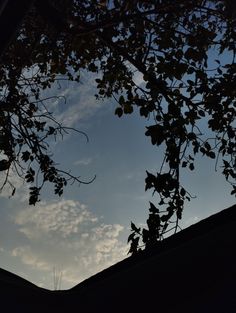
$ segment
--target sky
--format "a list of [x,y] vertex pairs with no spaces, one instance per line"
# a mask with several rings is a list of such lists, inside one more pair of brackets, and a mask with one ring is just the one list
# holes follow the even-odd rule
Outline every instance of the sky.
[[[19,187],[14,197],[9,198],[9,191],[5,190],[0,196],[0,267],[21,276],[39,286],[49,289],[68,289],[94,274],[127,257],[128,250],[127,239],[130,232],[130,222],[134,221],[136,225],[144,225],[148,214],[148,201],[156,201],[150,192],[145,192],[145,184],[146,170],[155,172],[159,169],[162,159],[162,149],[152,146],[149,138],[144,135],[146,126],[153,122],[139,117],[137,113],[119,118],[113,114],[116,106],[112,100],[99,101],[93,96],[96,92],[93,78],[84,72],[80,83],[64,83],[60,86],[56,86],[48,93],[66,96],[66,102],[61,98],[48,103],[56,118],[66,126],[78,128],[89,136],[89,142],[80,134],[72,132],[60,140],[51,143],[50,149],[62,169],[69,170],[86,181],[96,176],[95,181],[89,185],[69,185],[60,198],[54,195],[50,186],[46,186],[39,203],[34,206],[28,206],[27,186],[13,176],[14,183]],[[219,169],[215,173],[214,162],[198,157],[195,171],[183,173],[182,178],[189,191],[196,196],[185,208],[181,225],[184,228],[235,203],[235,199],[230,194],[230,187],[226,182]],[[60,276],[61,282],[57,284],[55,282]]]

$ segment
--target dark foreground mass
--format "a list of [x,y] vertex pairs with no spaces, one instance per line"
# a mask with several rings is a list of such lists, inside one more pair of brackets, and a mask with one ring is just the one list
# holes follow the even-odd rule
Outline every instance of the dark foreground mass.
[[236,299],[235,295],[236,287],[236,255],[235,251],[236,241],[236,205],[235,205],[198,223],[163,241],[161,245],[152,250],[144,252],[137,256],[128,258],[88,279],[69,290],[61,291],[50,291],[40,288],[21,278],[4,270],[0,270],[0,291],[1,307],[4,308],[3,312],[41,312],[92,312],[152,312],[211,313],[236,312]]

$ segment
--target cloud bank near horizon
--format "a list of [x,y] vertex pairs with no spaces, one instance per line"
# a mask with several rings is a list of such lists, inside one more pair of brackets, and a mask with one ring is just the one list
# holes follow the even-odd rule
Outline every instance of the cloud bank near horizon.
[[25,238],[25,244],[17,246],[11,251],[11,255],[19,260],[23,264],[28,266],[33,270],[43,273],[40,285],[50,289],[51,275],[54,267],[61,269],[62,277],[62,288],[65,289],[72,287],[87,278],[117,262],[126,257],[127,251],[127,246],[119,238],[124,228],[121,224],[107,224],[99,217],[92,213],[88,207],[78,201],[68,200],[63,199],[58,202],[42,202],[36,207],[27,207],[16,214],[13,221],[18,228],[19,233]]

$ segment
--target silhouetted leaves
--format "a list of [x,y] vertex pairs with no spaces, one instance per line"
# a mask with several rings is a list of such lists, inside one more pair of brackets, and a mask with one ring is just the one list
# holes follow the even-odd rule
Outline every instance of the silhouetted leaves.
[[209,151],[208,156],[213,159],[215,159],[216,156],[214,151]]
[[136,226],[132,221],[131,223],[131,227],[132,233],[129,235],[128,240],[128,244],[130,241],[130,248],[128,252],[128,255],[130,252],[133,256],[134,255],[139,251],[139,237],[141,233],[140,232],[141,229],[136,227]]
[[123,115],[123,111],[122,108],[118,107],[120,108],[118,108],[115,110],[115,114],[119,116],[117,117],[121,117]]
[[26,182],[30,183],[34,182],[35,171],[30,167],[28,171],[27,172],[26,177],[25,175]]
[[0,171],[4,171],[9,169],[10,165],[10,162],[8,160],[4,159],[2,160],[0,160]]
[[31,187],[29,188],[30,190],[29,204],[31,205],[34,205],[39,201],[40,189],[41,188],[35,187]]
[[236,186],[233,186],[233,190],[231,191],[231,195],[232,195],[236,194]]
[[129,244],[129,242],[134,240],[135,234],[136,236],[135,232],[134,232],[130,234],[127,241]]
[[133,240],[131,242],[130,248],[128,252],[128,255],[129,253],[133,255],[137,254],[137,253],[139,249],[138,250],[139,244],[139,237],[135,237],[137,238],[133,238]]
[[30,157],[30,155],[31,155],[29,151],[24,151],[23,153],[22,151],[22,156],[21,157],[24,162],[25,162],[29,161]]
[[194,169],[194,164],[192,163],[189,164],[189,168],[192,172]]
[[131,222],[131,230],[132,230],[137,233],[141,232],[140,231],[140,228],[137,228],[133,222]]
[[156,207],[152,202],[148,202],[150,203],[150,206],[149,211],[154,214],[157,213],[159,213],[159,209],[157,208]]
[[[229,14],[226,2],[218,1],[153,1],[129,1],[128,5],[121,1],[114,1],[112,5],[104,4],[98,8],[96,1],[57,1],[50,0],[46,2],[48,10],[43,10],[37,1],[19,29],[15,39],[1,58],[0,84],[1,90],[7,91],[1,96],[0,125],[0,149],[5,158],[0,163],[0,170],[7,170],[15,166],[23,171],[22,177],[32,184],[37,185],[30,202],[38,201],[39,191],[47,181],[52,183],[56,194],[61,195],[68,180],[81,182],[78,178],[57,168],[48,151],[48,138],[64,134],[63,129],[47,110],[47,106],[42,97],[42,90],[48,89],[56,82],[60,83],[60,79],[79,81],[83,69],[93,74],[98,91],[97,99],[112,98],[118,103],[114,113],[120,118],[137,111],[147,122],[145,135],[150,138],[152,144],[159,147],[164,157],[159,169],[155,174],[148,171],[145,181],[145,190],[150,190],[159,197],[158,202],[164,209],[160,210],[152,203],[146,231],[133,227],[132,232],[144,236],[146,244],[160,239],[174,217],[178,220],[182,217],[184,202],[191,199],[191,195],[181,183],[181,171],[194,172],[198,153],[215,161],[215,167],[222,167],[222,173],[234,189],[236,172],[235,159],[236,146],[235,113],[235,44],[234,15]],[[132,251],[137,251],[137,240],[134,235],[130,240],[133,245]],[[40,174],[42,184],[38,184],[31,169]],[[158,220],[160,216],[160,224],[157,228]],[[214,57],[210,52],[215,50]]]
[[165,136],[164,127],[160,125],[154,125],[152,126],[147,127],[146,126],[147,130],[145,134],[146,136],[150,136],[151,137],[151,141],[153,145],[157,145],[157,146],[161,145],[165,138]]

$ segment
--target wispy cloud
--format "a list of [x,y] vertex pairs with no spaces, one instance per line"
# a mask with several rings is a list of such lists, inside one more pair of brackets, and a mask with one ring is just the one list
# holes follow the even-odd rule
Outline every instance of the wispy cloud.
[[93,159],[94,158],[89,157],[87,158],[80,159],[75,161],[74,164],[75,165],[77,166],[82,165],[86,166],[92,163]]
[[96,113],[98,109],[104,108],[106,104],[104,101],[100,101],[95,98],[96,90],[95,79],[92,75],[86,74],[81,76],[80,83],[73,82],[69,82],[65,84],[62,84],[61,90],[59,91],[55,88],[50,91],[50,93],[57,95],[58,99],[48,104],[48,108],[52,111],[55,118],[65,126],[70,127],[76,127],[80,121],[80,123],[87,120]]

